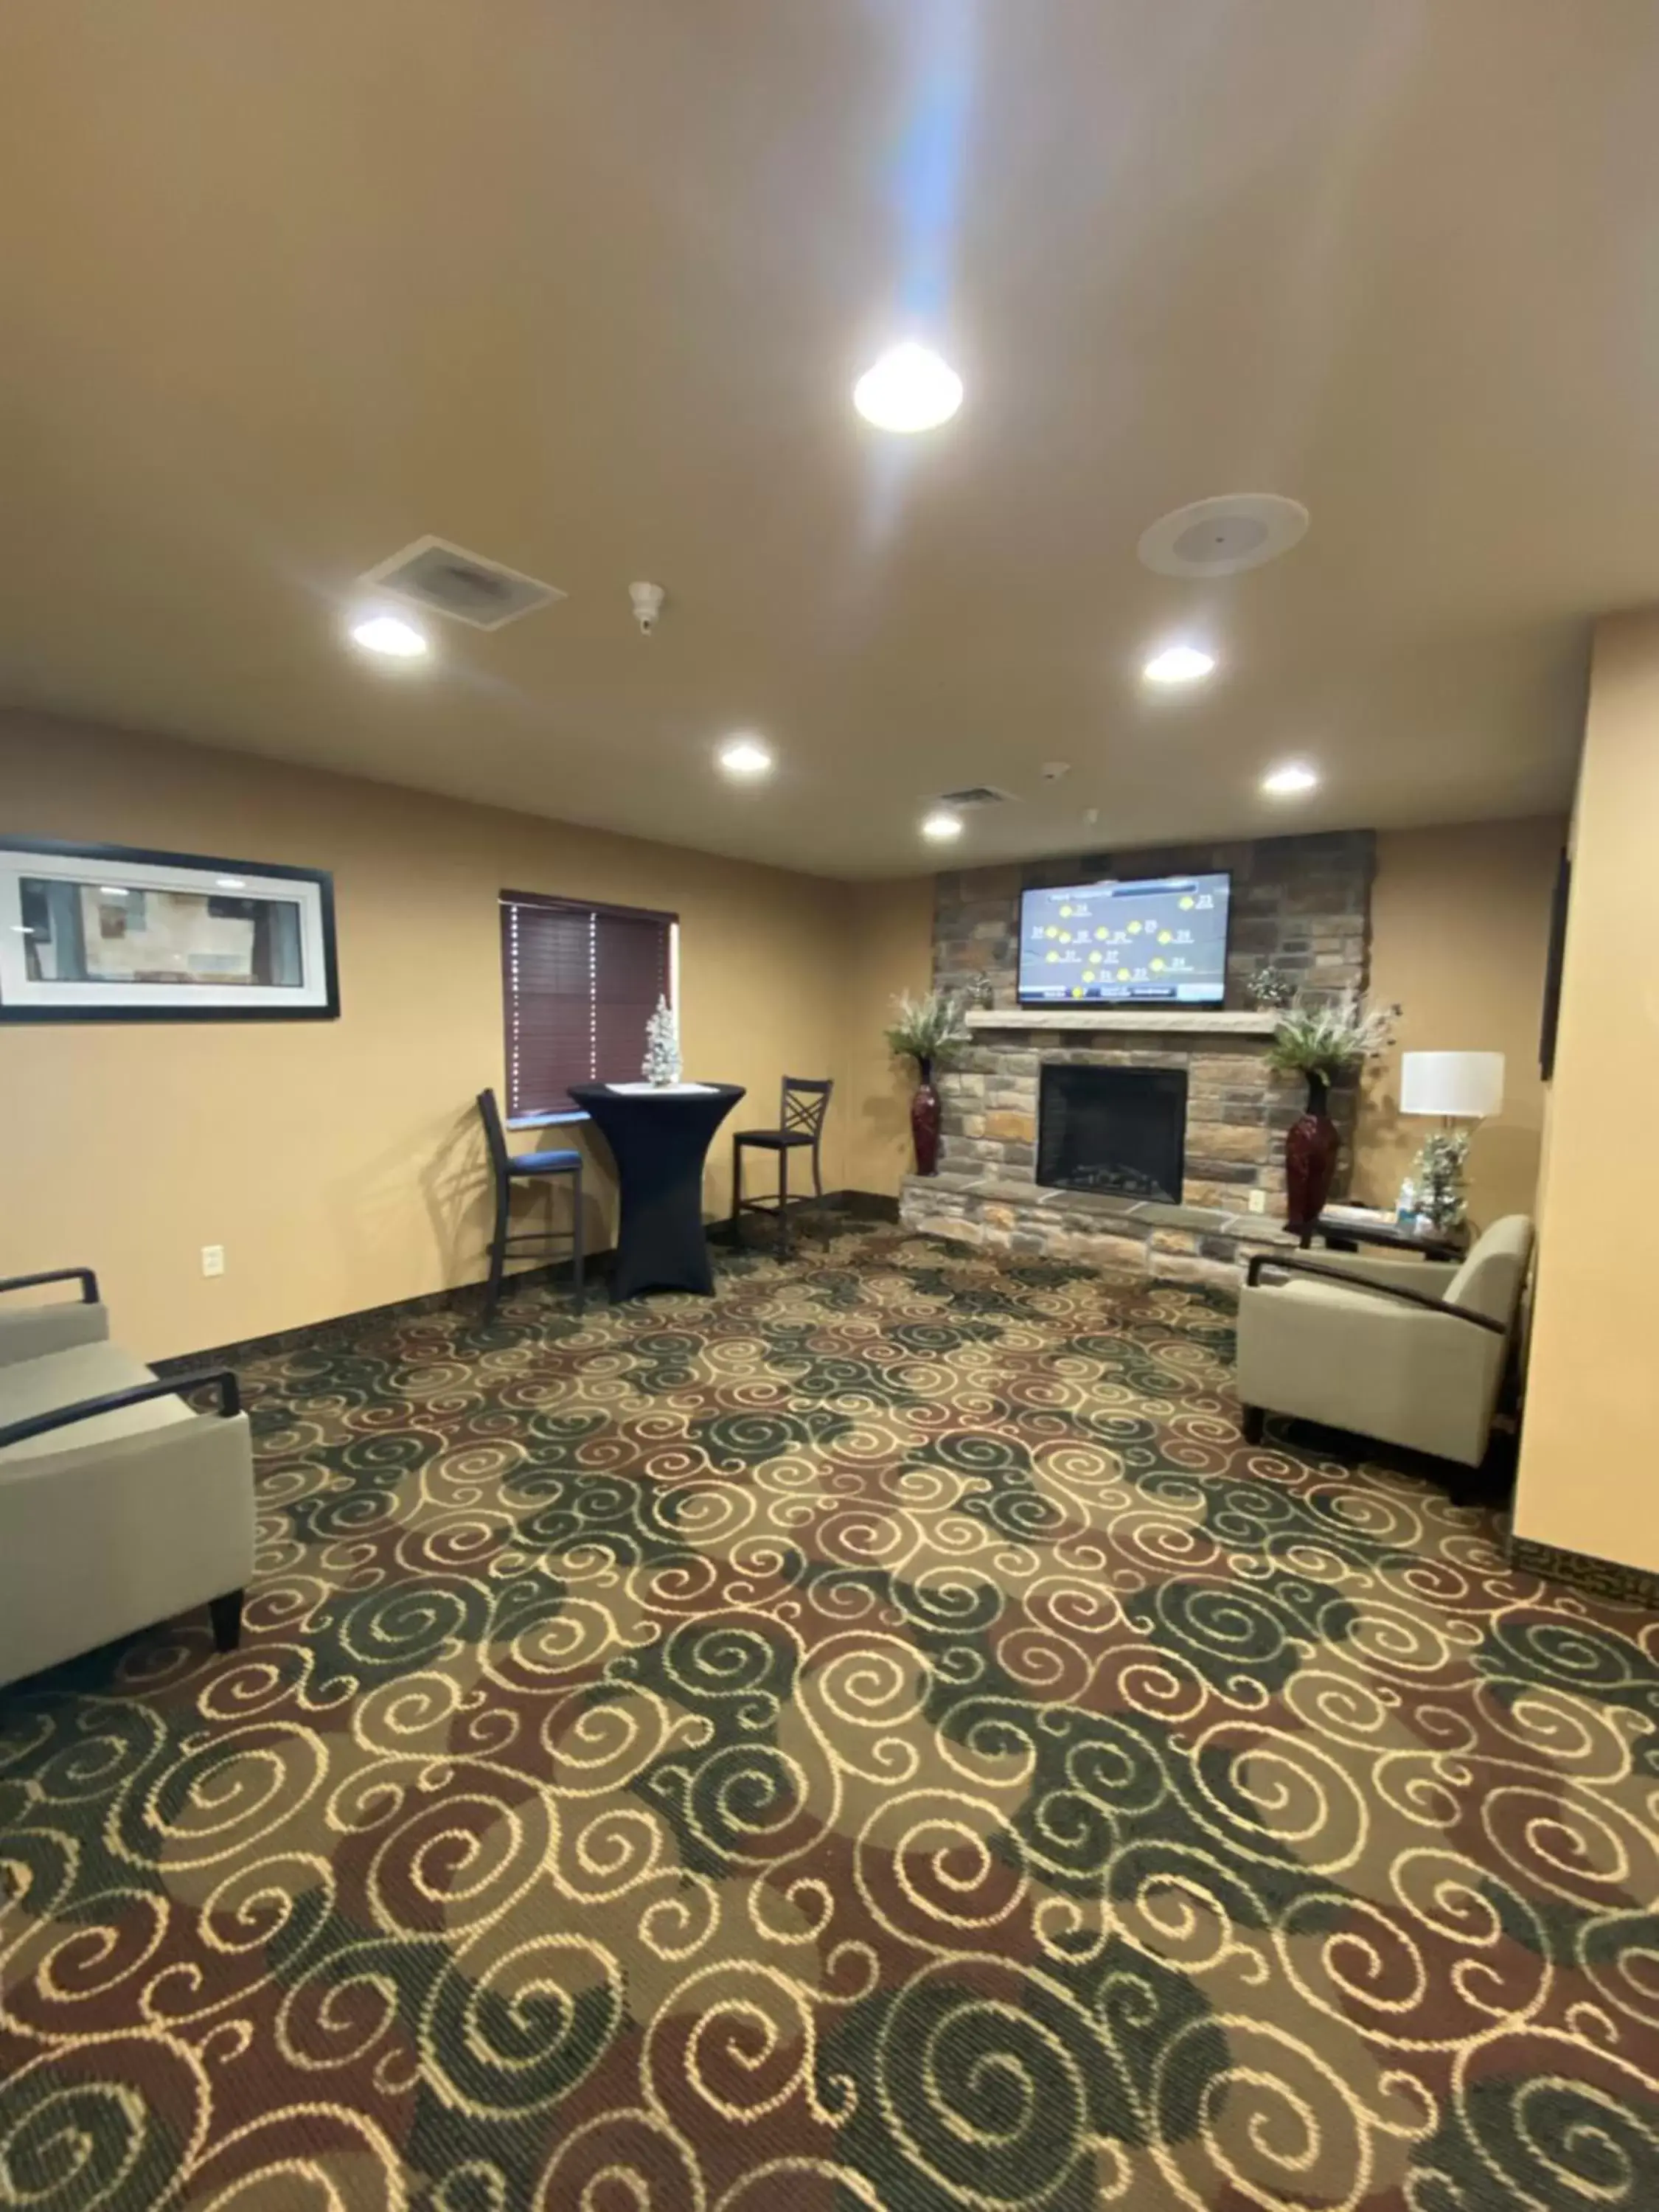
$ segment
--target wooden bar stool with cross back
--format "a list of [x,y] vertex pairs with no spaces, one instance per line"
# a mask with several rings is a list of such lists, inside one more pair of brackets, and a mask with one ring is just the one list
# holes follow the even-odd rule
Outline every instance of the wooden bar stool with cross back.
[[[777,1250],[786,1255],[791,1249],[787,1215],[790,1156],[794,1151],[810,1148],[815,1193],[820,1201],[823,1196],[821,1167],[821,1136],[834,1084],[830,1079],[799,1079],[785,1076],[781,1084],[780,1123],[775,1128],[740,1131],[733,1136],[732,1234],[734,1243],[738,1240],[741,1212],[776,1212],[778,1223]],[[778,1189],[775,1196],[744,1197],[742,1184],[743,1152],[746,1146],[776,1153],[778,1164]]]

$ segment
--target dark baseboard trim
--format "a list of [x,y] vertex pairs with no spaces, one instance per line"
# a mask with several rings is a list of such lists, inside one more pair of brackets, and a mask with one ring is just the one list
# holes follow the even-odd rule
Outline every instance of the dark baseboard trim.
[[[149,1362],[155,1374],[164,1377],[209,1364],[232,1365],[307,1346],[349,1342],[366,1329],[390,1322],[446,1310],[465,1310],[483,1304],[484,1285],[481,1280],[347,1313],[255,1338]],[[563,1290],[568,1260],[561,1258],[548,1265],[528,1267],[507,1276],[504,1297],[542,1281],[551,1291]],[[586,1271],[589,1286],[607,1278],[615,1255],[609,1249],[586,1256]]]
[[1512,1565],[1570,1585],[1604,1599],[1659,1610],[1659,1572],[1639,1569],[1510,1534],[1508,1552]]
[[[258,1337],[149,1362],[155,1373],[165,1377],[210,1364],[233,1365],[313,1345],[347,1342],[368,1328],[390,1322],[445,1310],[465,1310],[482,1304],[484,1285],[482,1280],[348,1313]],[[792,1198],[789,1211],[824,1209],[858,1221],[897,1222],[898,1200],[861,1191],[827,1192],[823,1200]],[[558,1290],[568,1261],[561,1256],[550,1265],[529,1267],[508,1276],[507,1292],[543,1280],[550,1290]],[[610,1249],[587,1255],[586,1270],[590,1282],[605,1279],[615,1257]],[[730,1243],[729,1222],[718,1218],[707,1224],[712,1240],[722,1245]]]
[[[791,1194],[788,1210],[793,1224],[798,1215],[805,1222],[820,1214],[838,1214],[848,1220],[864,1223],[896,1223],[899,1218],[897,1198],[856,1190],[827,1191],[821,1200],[812,1194]],[[732,1247],[734,1242],[730,1220],[711,1221],[708,1225],[711,1241],[722,1247]],[[768,1204],[766,1194],[759,1194],[759,1203],[745,1206],[745,1217],[752,1222],[776,1213],[775,1203]],[[774,1232],[763,1229],[758,1234],[762,1239]],[[745,1239],[742,1249],[752,1249]],[[759,1251],[759,1243],[751,1247]]]
[[836,1194],[835,1201],[840,1210],[852,1218],[862,1221],[896,1224],[899,1218],[899,1202],[896,1196],[851,1189]]

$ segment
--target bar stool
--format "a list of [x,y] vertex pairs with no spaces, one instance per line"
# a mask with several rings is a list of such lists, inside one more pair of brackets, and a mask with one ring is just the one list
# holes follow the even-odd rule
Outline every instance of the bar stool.
[[[739,1131],[733,1137],[732,1237],[736,1243],[742,1211],[777,1212],[779,1254],[787,1254],[791,1249],[787,1220],[789,1157],[793,1151],[810,1147],[816,1196],[821,1200],[823,1195],[820,1155],[822,1132],[833,1086],[833,1080],[784,1077],[781,1088],[780,1121],[777,1128]],[[775,1152],[778,1161],[777,1197],[744,1198],[742,1194],[743,1151],[748,1146]]]
[[[495,1192],[495,1216],[485,1303],[485,1320],[493,1319],[499,1303],[507,1257],[516,1249],[569,1241],[573,1262],[574,1311],[580,1314],[585,1305],[581,1155],[575,1148],[511,1153],[494,1091],[487,1087],[476,1097],[489,1152]],[[559,1176],[571,1177],[573,1198],[572,1225],[568,1231],[551,1228],[509,1234],[511,1186],[515,1178]]]

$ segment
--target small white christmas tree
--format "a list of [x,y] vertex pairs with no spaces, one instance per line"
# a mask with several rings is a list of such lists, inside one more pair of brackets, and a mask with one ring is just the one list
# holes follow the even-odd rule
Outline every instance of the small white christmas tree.
[[653,1085],[669,1085],[680,1081],[682,1065],[676,1017],[664,997],[659,995],[656,1007],[647,1023],[642,1074]]
[[1464,1177],[1470,1140],[1468,1133],[1431,1133],[1421,1147],[1414,1168],[1419,1211],[1438,1230],[1461,1230],[1467,1223],[1467,1202]]

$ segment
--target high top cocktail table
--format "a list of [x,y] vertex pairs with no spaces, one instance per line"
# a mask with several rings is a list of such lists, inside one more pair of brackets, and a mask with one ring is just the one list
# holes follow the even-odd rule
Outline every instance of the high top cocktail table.
[[719,1127],[744,1095],[744,1087],[729,1085],[586,1084],[573,1085],[569,1093],[610,1146],[619,1178],[621,1218],[611,1296],[619,1301],[653,1289],[677,1289],[708,1294],[713,1291],[712,1270],[702,1209],[703,1170],[709,1143]]

